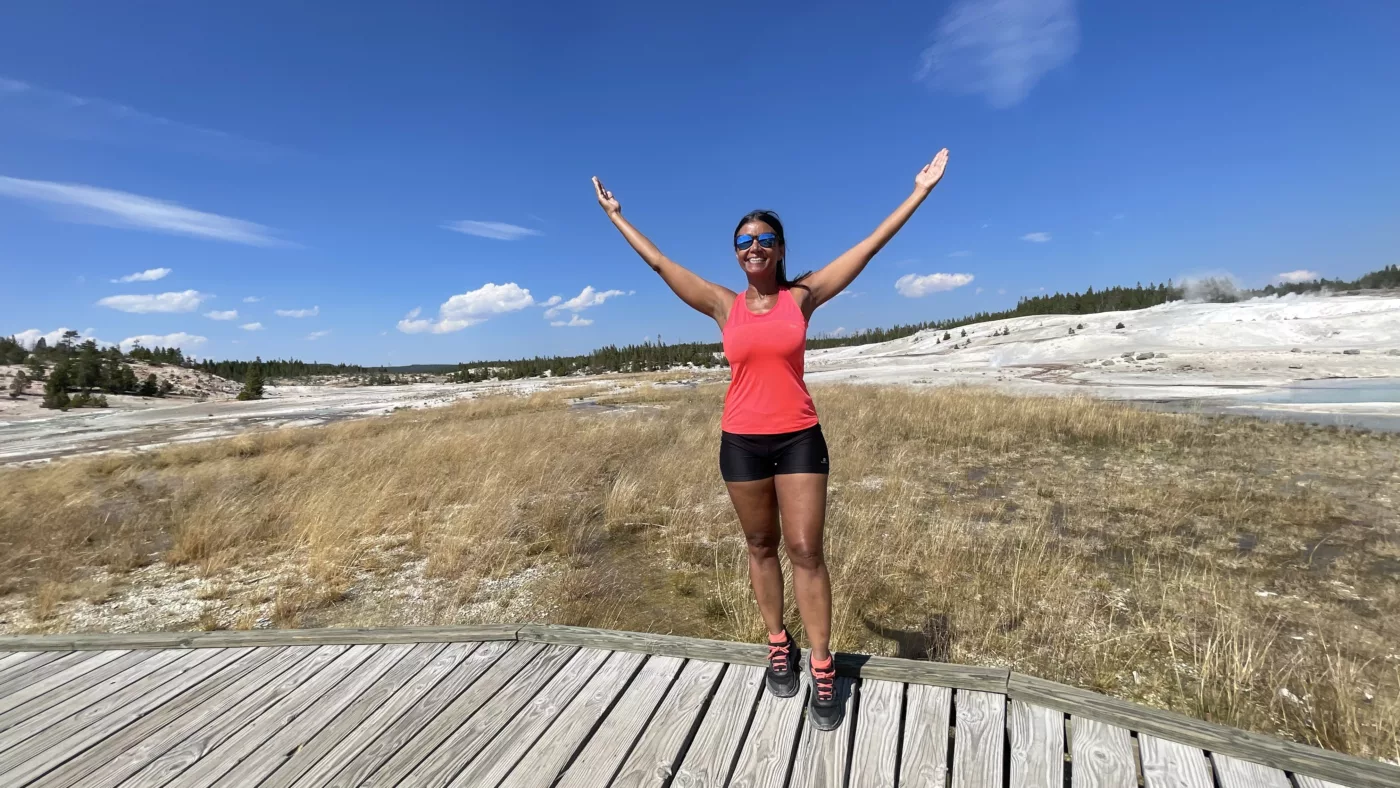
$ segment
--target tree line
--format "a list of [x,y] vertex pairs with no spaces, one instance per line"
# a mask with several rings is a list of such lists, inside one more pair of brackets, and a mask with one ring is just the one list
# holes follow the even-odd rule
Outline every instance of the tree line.
[[184,363],[184,356],[178,348],[147,349],[138,345],[125,355],[117,345],[101,350],[94,339],[77,342],[80,333],[69,329],[51,347],[42,336],[32,349],[26,349],[13,337],[0,337],[0,357],[5,363],[24,365],[9,385],[9,394],[13,399],[23,396],[30,382],[45,382],[42,407],[65,410],[71,407],[107,407],[106,394],[125,394],[163,398],[174,390],[173,384],[151,373],[139,381],[130,364],[133,360],[159,365]]

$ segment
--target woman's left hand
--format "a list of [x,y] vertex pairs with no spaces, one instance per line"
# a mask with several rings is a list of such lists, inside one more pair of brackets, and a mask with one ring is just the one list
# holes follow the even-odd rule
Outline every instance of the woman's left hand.
[[925,192],[931,191],[943,177],[948,157],[948,149],[944,148],[937,153],[933,160],[916,175],[915,182],[917,188]]

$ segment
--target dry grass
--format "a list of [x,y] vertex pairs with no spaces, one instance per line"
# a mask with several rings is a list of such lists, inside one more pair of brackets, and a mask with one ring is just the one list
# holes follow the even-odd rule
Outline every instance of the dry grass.
[[[972,389],[927,390],[832,387],[815,390],[834,458],[827,544],[836,602],[835,648],[1004,666],[1234,725],[1373,757],[1400,758],[1400,521],[1400,440],[1386,436],[1154,413],[1088,400],[1014,398]],[[98,568],[116,584],[164,565],[190,575],[202,611],[164,625],[189,628],[450,623],[530,616],[554,622],[752,640],[762,633],[745,577],[744,547],[717,473],[717,423],[723,386],[662,386],[600,396],[605,408],[569,409],[575,390],[524,398],[500,396],[375,420],[255,434],[143,455],[103,457],[0,473],[0,572],[23,603],[8,628],[64,629],[86,592],[74,584]],[[413,598],[384,596],[409,585]]]

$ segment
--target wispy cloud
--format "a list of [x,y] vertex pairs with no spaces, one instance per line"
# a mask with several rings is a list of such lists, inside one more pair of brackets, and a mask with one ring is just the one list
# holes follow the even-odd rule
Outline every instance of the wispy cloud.
[[233,320],[238,318],[238,312],[235,310],[228,310],[224,311],[212,311],[205,313],[205,316],[211,319],[222,321]]
[[950,274],[946,273],[934,273],[926,275],[907,274],[899,278],[895,284],[895,288],[901,295],[912,298],[925,296],[931,293],[950,290],[967,285],[973,281],[974,275],[963,273]]
[[199,335],[194,335],[184,332],[178,332],[165,335],[155,335],[149,334],[130,337],[124,339],[119,343],[122,348],[127,349],[137,345],[149,348],[160,347],[178,347],[184,349],[197,347],[207,342],[207,338]]
[[594,321],[590,319],[583,319],[577,314],[572,314],[570,321],[552,321],[550,326],[561,327],[581,327],[591,325]]
[[951,258],[958,258],[971,256],[972,252],[969,250],[960,250],[949,253],[947,256]]
[[934,43],[923,51],[916,78],[937,88],[957,93],[982,95],[993,108],[1007,108],[1023,100],[1045,74],[1068,63],[1078,49],[1080,35],[1074,0],[962,0],[949,9],[939,24]]
[[318,331],[314,331],[307,335],[306,340],[314,341],[329,335],[332,333],[331,330],[320,330]]
[[630,294],[616,289],[604,291],[597,291],[591,285],[584,287],[579,295],[566,301],[559,296],[553,296],[546,303],[550,308],[545,311],[544,317],[548,319],[556,317],[565,311],[570,311],[576,313],[592,307],[600,305],[610,298]]
[[486,238],[511,241],[518,240],[530,236],[543,235],[540,231],[512,224],[497,222],[465,220],[447,222],[441,225],[442,228],[462,233]]
[[1274,280],[1279,282],[1288,283],[1298,283],[1314,281],[1320,278],[1320,272],[1304,269],[1297,270],[1280,273],[1275,275]]
[[421,308],[415,308],[397,323],[398,330],[404,333],[451,333],[482,322],[494,315],[518,311],[531,306],[535,303],[530,291],[512,282],[500,284],[488,283],[475,290],[453,296],[440,306],[437,320],[420,318]]
[[977,287],[974,291],[974,295],[981,294],[985,290],[981,287]]
[[170,268],[155,268],[136,273],[130,274],[110,281],[114,283],[125,283],[155,281],[163,278],[172,272]]
[[263,330],[263,325],[259,322],[252,322],[240,325],[240,328],[247,331],[256,331]]
[[115,190],[86,185],[22,179],[0,176],[0,195],[28,201],[60,206],[59,217],[72,222],[138,229],[260,246],[290,245],[273,237],[269,228],[255,223],[187,208],[175,203]]
[[318,305],[308,309],[295,309],[287,310],[281,309],[275,310],[275,314],[281,317],[294,318],[301,318],[314,317],[319,315],[319,307]]
[[1006,294],[1006,290],[1004,288],[1000,288],[996,291],[998,295],[1004,295]]
[[262,300],[260,297],[252,296],[248,296],[243,299],[243,303],[256,303]]
[[170,292],[158,294],[109,296],[98,301],[98,305],[126,312],[142,314],[149,313],[175,313],[192,312],[199,308],[200,304],[211,297],[194,289],[180,292]]
[[1022,236],[1022,240],[1035,243],[1045,243],[1050,241],[1052,237],[1050,233],[1044,232],[1031,232]]

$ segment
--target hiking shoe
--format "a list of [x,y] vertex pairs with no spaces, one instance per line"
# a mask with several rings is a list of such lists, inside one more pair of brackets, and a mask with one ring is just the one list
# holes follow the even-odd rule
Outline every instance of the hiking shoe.
[[809,707],[809,720],[818,730],[829,731],[840,726],[844,716],[844,705],[837,695],[835,686],[836,674],[834,656],[829,656],[824,666],[818,666],[814,661],[810,663],[810,673],[812,680],[812,692]]
[[800,688],[800,684],[796,667],[800,658],[800,651],[785,629],[780,643],[774,643],[770,634],[768,666],[765,672],[765,682],[768,689],[774,696],[786,698],[795,696]]

